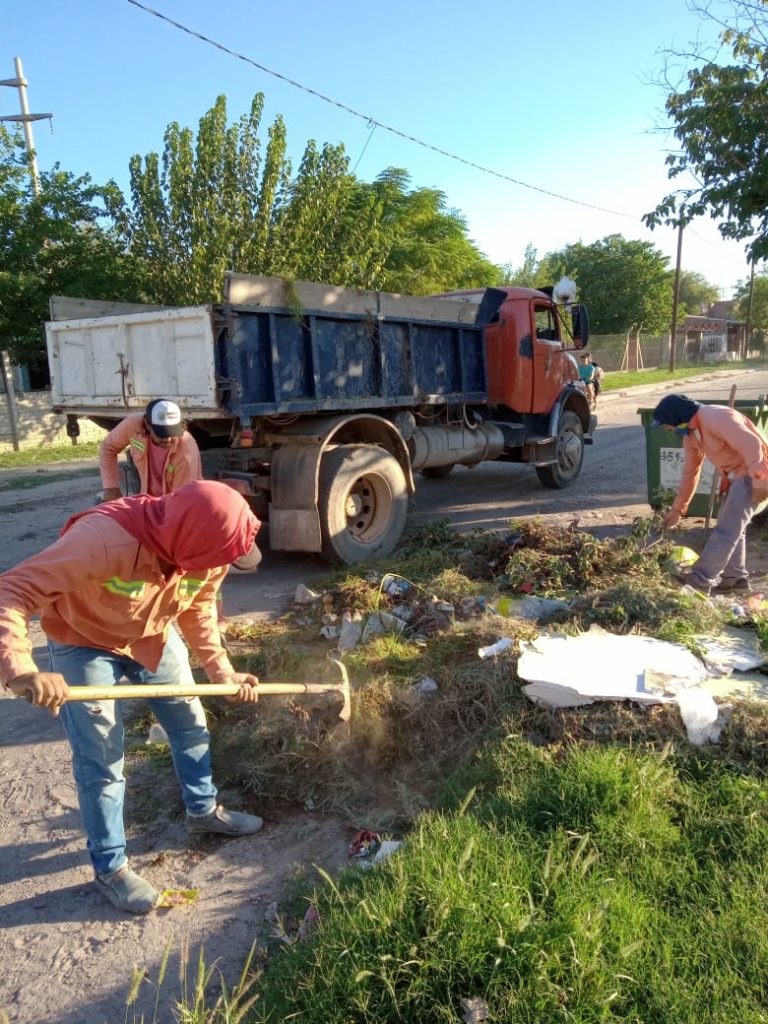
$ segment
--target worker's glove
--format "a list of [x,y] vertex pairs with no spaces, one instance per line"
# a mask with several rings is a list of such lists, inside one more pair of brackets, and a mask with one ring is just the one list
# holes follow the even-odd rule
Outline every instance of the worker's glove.
[[48,708],[54,716],[58,716],[60,707],[66,700],[69,692],[69,688],[63,676],[58,673],[47,672],[43,673],[35,672],[15,677],[6,684],[8,689],[20,696],[24,696],[28,701],[36,706]]
[[663,529],[671,529],[677,526],[681,518],[681,512],[674,510],[670,510],[664,515],[662,522]]
[[254,675],[246,673],[234,673],[228,681],[240,686],[239,692],[235,695],[224,698],[231,703],[254,703],[258,701],[258,677]]

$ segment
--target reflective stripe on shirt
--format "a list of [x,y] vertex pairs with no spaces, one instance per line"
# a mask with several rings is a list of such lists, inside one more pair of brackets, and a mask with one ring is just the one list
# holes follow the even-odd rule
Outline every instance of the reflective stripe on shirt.
[[143,598],[145,589],[146,582],[142,580],[130,581],[123,580],[119,577],[112,577],[102,583],[102,587],[108,591],[117,595],[129,598],[138,599]]

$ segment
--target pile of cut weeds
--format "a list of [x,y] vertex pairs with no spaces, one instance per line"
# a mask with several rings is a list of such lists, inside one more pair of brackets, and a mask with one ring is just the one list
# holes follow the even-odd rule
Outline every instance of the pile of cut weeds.
[[[225,784],[245,790],[254,806],[265,809],[284,802],[342,813],[360,827],[403,829],[424,809],[433,806],[448,773],[473,759],[484,743],[512,732],[543,744],[580,742],[665,745],[686,743],[677,710],[613,704],[566,712],[535,707],[522,695],[515,669],[520,641],[535,637],[542,626],[493,611],[503,597],[543,596],[563,599],[570,604],[547,628],[575,634],[596,623],[616,633],[638,632],[695,646],[694,635],[719,630],[725,617],[708,602],[683,595],[669,577],[670,546],[664,541],[648,542],[658,522],[639,519],[628,537],[603,541],[574,528],[548,528],[537,522],[515,523],[502,534],[459,535],[443,523],[434,523],[411,537],[397,561],[347,569],[329,578],[322,589],[273,624],[228,629],[229,644],[237,667],[257,673],[264,681],[338,681],[328,657],[338,640],[323,638],[346,621],[364,624],[374,612],[385,612],[400,623],[398,630],[370,636],[343,655],[353,687],[353,716],[349,727],[338,720],[338,698],[264,698],[256,709],[214,705],[212,728],[217,772]],[[748,760],[758,766],[768,762],[761,736],[768,719],[761,706],[739,710],[714,756]],[[514,639],[513,647],[492,659],[480,660],[478,650],[503,636]]]

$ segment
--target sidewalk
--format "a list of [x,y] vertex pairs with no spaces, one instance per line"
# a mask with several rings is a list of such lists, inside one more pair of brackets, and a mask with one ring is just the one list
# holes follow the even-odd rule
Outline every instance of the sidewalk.
[[631,395],[640,395],[654,393],[660,393],[660,397],[663,397],[663,393],[679,387],[681,391],[685,391],[689,385],[705,382],[709,382],[743,374],[745,369],[721,371],[649,384],[641,384],[626,388],[607,391],[601,391],[598,401],[599,405],[616,398],[625,398]]

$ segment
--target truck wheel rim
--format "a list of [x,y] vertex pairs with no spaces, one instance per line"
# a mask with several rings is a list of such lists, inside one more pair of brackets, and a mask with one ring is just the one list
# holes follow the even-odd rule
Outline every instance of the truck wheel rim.
[[345,511],[348,531],[359,543],[373,543],[385,532],[392,513],[393,499],[391,491],[385,480],[375,475],[365,475],[358,478],[347,493],[345,504]]

